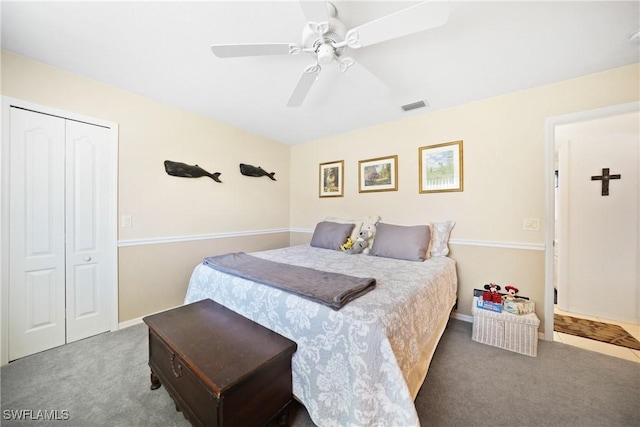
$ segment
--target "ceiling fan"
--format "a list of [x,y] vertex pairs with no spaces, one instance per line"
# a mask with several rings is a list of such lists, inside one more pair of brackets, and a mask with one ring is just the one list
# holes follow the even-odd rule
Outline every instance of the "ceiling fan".
[[220,58],[269,55],[295,55],[307,52],[316,61],[305,68],[299,79],[286,105],[290,107],[300,106],[322,70],[322,66],[335,62],[343,73],[355,64],[354,59],[346,55],[349,49],[357,49],[440,26],[447,22],[449,13],[448,3],[441,1],[425,1],[348,30],[342,21],[338,19],[337,9],[331,2],[325,1],[299,0],[307,22],[302,31],[302,44],[288,43],[224,44],[211,46],[213,53]]

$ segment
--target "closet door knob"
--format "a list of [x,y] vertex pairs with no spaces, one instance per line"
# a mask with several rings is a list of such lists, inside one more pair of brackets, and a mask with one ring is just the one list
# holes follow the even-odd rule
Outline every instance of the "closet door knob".
[[84,261],[88,262],[91,261],[92,258],[89,256],[85,256],[84,259]]

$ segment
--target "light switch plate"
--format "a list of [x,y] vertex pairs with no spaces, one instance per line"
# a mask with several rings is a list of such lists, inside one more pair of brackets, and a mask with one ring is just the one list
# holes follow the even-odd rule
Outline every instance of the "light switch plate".
[[539,231],[540,227],[540,222],[539,218],[524,218],[523,221],[523,229],[527,231]]

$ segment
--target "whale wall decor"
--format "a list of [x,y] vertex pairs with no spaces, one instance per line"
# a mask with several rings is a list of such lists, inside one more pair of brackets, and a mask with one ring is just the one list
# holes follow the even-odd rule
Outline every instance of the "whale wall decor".
[[166,160],[164,162],[165,169],[167,173],[172,176],[191,178],[208,177],[219,183],[223,182],[219,178],[221,174],[220,172],[216,172],[212,174],[206,171],[197,165],[190,165],[183,163]]
[[275,172],[268,173],[260,167],[256,167],[251,165],[240,163],[239,167],[242,175],[254,177],[259,177],[266,176],[275,181],[277,180],[274,178]]

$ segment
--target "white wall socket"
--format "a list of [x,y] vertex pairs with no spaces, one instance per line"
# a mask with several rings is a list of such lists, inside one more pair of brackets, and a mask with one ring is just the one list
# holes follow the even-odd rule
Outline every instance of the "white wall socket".
[[524,218],[523,221],[523,229],[529,231],[539,231],[540,227],[540,222],[539,218]]

